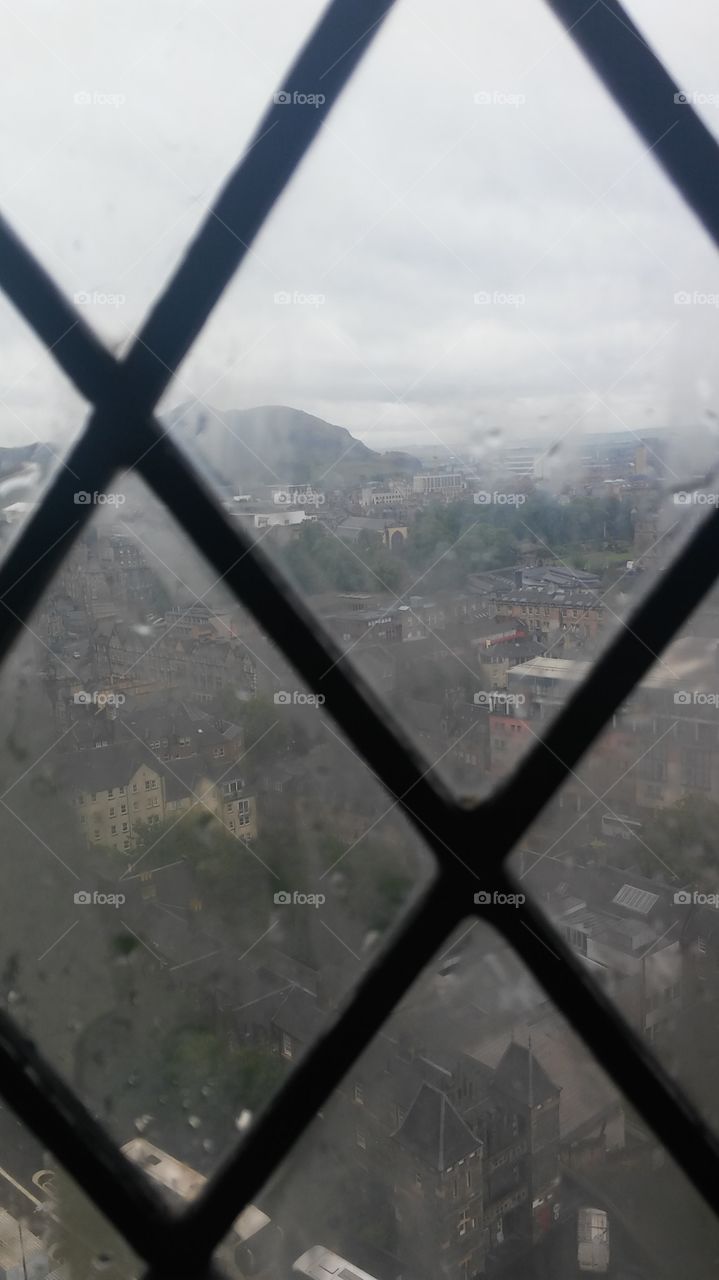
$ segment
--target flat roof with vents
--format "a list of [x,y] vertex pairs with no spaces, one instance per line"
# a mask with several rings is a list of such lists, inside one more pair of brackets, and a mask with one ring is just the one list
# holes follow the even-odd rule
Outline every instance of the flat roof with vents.
[[659,899],[659,895],[629,884],[624,884],[613,899],[613,903],[642,914],[647,914]]

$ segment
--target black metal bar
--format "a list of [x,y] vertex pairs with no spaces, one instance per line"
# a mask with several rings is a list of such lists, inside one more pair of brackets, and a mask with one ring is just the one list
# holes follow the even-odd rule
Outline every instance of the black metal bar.
[[658,162],[717,244],[719,240],[719,144],[689,103],[675,101],[680,89],[648,44],[646,38],[617,0],[603,0],[588,4],[586,0],[546,0],[625,115],[650,149],[652,157]]
[[548,802],[582,756],[590,748],[614,711],[619,707],[713,585],[719,573],[719,510],[715,510],[703,521],[652,590],[619,628],[615,637],[566,706],[550,726],[544,738],[531,749],[512,774],[476,812],[476,837],[490,833],[498,858],[504,858]]
[[[445,869],[436,901],[422,900],[391,951],[376,965],[327,1039],[307,1056],[288,1085],[195,1208],[173,1228],[106,1137],[89,1129],[87,1112],[6,1020],[0,1024],[0,1067],[4,1068],[3,1093],[31,1128],[54,1151],[139,1252],[165,1271],[169,1255],[179,1270],[202,1260],[306,1124],[460,914],[474,882],[472,868],[461,873],[452,855],[468,856],[468,812],[422,776],[423,763],[399,725],[381,729],[386,716],[350,667],[323,675],[338,656],[301,601],[254,549],[236,573],[229,564],[244,545],[172,447],[162,448],[163,468],[180,488],[167,484],[152,460],[142,466],[147,478],[217,569],[226,569],[228,584],[261,621],[312,686],[328,694],[328,707],[422,831]],[[105,408],[71,454],[81,487],[100,488],[118,463],[136,456],[157,436],[143,422],[195,337],[390,6],[376,1],[366,6],[335,0],[284,84],[290,92],[325,92],[326,102],[313,118],[277,103],[266,115],[252,149],[238,167],[121,370],[7,228],[0,227],[0,281],[84,395]],[[714,581],[719,516],[712,516],[645,602],[613,644],[541,743],[492,799],[474,811],[470,830],[487,838],[486,883],[497,883],[497,866],[650,665],[651,652],[659,654]],[[514,917],[502,917],[503,931],[711,1205],[718,1207],[711,1174],[719,1167],[716,1139],[589,979],[532,904]],[[690,107],[674,103],[675,85],[616,1],[604,0],[587,10],[581,0],[548,0],[707,230],[719,243],[719,169],[717,144]],[[9,615],[0,655],[7,649],[89,511],[77,506],[75,523],[66,525],[72,485],[62,472],[0,571],[0,596]],[[168,1232],[166,1241],[147,1238],[148,1204],[153,1222]],[[351,44],[334,66],[320,67],[326,49],[336,50]],[[271,1126],[284,1117],[292,1131],[276,1140]],[[181,498],[200,495],[199,512]],[[129,434],[122,431],[121,408],[129,420]],[[119,428],[102,436],[102,423]]]
[[320,95],[325,99],[319,107],[274,101],[263,116],[245,154],[229,179],[171,282],[154,307],[123,364],[147,410],[153,409],[205,322],[328,115],[355,68],[370,45],[395,0],[332,0],[280,86],[287,94]]
[[[600,1065],[649,1126],[710,1208],[719,1216],[719,1140],[698,1109],[675,1082],[643,1039],[630,1027],[608,995],[595,983],[539,906],[529,896],[521,907],[488,908],[484,918],[500,931],[517,953]],[[515,893],[523,887],[508,870],[500,888]]]
[[[108,409],[93,415],[66,459],[66,464],[58,468],[40,505],[31,517],[6,556],[0,563],[0,662],[8,652],[77,536],[96,510],[92,502],[76,501],[76,495],[104,490],[122,459],[124,448],[137,450],[139,433],[132,430],[132,420],[110,417]],[[109,446],[114,427],[118,443]]]
[[125,1236],[132,1247],[149,1262],[162,1255],[160,1231],[169,1230],[174,1220],[143,1174],[121,1155],[115,1144],[54,1070],[47,1064],[33,1044],[4,1012],[0,1010],[0,1086],[4,1098],[32,1133],[55,1154],[64,1167],[112,1224]]
[[81,394],[92,404],[106,400],[111,389],[119,384],[119,367],[114,357],[106,350],[90,327],[69,302],[48,274],[4,219],[0,217],[0,285],[20,313],[42,341]]
[[342,657],[342,649],[309,608],[304,599],[251,537],[237,526],[232,526],[210,489],[194,472],[178,448],[158,431],[158,444],[146,452],[137,469],[162,503],[178,512],[189,536],[236,597],[242,602],[313,689],[326,697],[326,707],[343,730],[412,819],[440,857],[445,855],[443,834],[458,806],[441,778],[430,778],[426,760],[413,744],[407,732],[382,703],[355,666]]
[[249,1203],[307,1127],[318,1110],[417,977],[423,965],[429,962],[457,920],[457,896],[446,892],[445,878],[425,891],[402,922],[387,954],[380,957],[360,980],[358,986],[332,1027],[305,1052],[266,1110],[253,1125],[239,1147],[213,1177],[205,1190],[183,1215],[169,1243],[172,1258],[197,1265],[227,1233],[238,1212],[238,1207]]

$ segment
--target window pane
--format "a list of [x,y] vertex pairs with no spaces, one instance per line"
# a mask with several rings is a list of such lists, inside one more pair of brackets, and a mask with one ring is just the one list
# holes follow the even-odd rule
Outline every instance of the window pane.
[[371,683],[401,715],[430,762],[461,791],[484,795],[534,740],[524,701],[508,672],[535,659],[592,661],[676,548],[687,523],[707,506],[701,476],[717,452],[713,346],[719,275],[714,248],[544,5],[398,6],[189,357],[162,407],[170,432],[204,468],[234,519],[258,535]]
[[568,1277],[587,1273],[634,1276],[680,1273],[688,1264],[692,1275],[709,1278],[715,1266],[719,1236],[711,1214],[498,935],[484,925],[465,923],[443,953],[424,971],[374,1044],[347,1076],[299,1145],[256,1200],[271,1219],[253,1250],[264,1275],[297,1273],[317,1277],[312,1265],[340,1268],[319,1252],[325,1248],[346,1261],[339,1275],[400,1276],[464,1278],[480,1274]]
[[13,1014],[122,1145],[140,1137],[206,1174],[325,1026],[432,870],[432,860],[388,796],[281,656],[239,607],[169,519],[130,475],[106,495],[30,622],[1,680],[8,729],[3,750],[2,844],[5,851],[6,924],[0,948],[0,965]]
[[719,30],[716,9],[700,0],[694,0],[679,13],[669,0],[627,0],[625,7],[667,69],[677,82],[686,100],[692,104],[704,123],[716,136],[719,118],[719,93],[717,89],[714,64],[710,52]]
[[[523,891],[532,894],[598,983],[609,992],[635,1030],[644,1036],[713,1123],[717,1124],[716,1062],[719,1051],[715,1016],[719,956],[716,949],[719,891],[716,832],[719,815],[719,666],[717,662],[719,593],[714,590],[616,715],[521,842],[512,862]],[[532,702],[529,716],[541,717],[540,704]],[[547,680],[546,699],[554,696]]]
[[42,0],[6,5],[2,61],[3,102],[14,123],[2,142],[3,210],[95,326],[114,343],[127,342],[175,264],[252,133],[285,68],[323,7],[318,0],[300,0],[288,8],[274,1],[260,7],[223,0],[179,6],[166,2],[147,7],[136,0],[107,10],[99,23],[92,3],[75,0],[60,12]]
[[82,1280],[101,1272],[111,1280],[134,1280],[143,1274],[145,1266],[59,1163],[24,1127],[4,1104],[0,1109],[0,1126],[3,1142],[2,1168],[0,1172],[0,1222],[2,1226],[3,1267],[8,1276],[15,1275],[33,1280],[62,1275],[67,1280]]
[[[82,426],[85,410],[84,401],[4,295],[0,292],[0,342],[3,354],[0,363],[0,556],[5,554],[36,507],[50,480],[59,468],[65,465],[64,459]],[[77,510],[67,520],[68,529],[76,520]]]

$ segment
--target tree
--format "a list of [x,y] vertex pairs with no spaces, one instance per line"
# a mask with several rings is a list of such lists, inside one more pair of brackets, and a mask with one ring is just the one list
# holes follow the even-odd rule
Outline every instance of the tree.
[[719,805],[705,796],[695,793],[674,804],[654,813],[645,824],[641,834],[643,844],[637,844],[637,858],[643,870],[651,874],[657,873],[657,856],[677,875],[679,883],[689,883],[713,892],[716,886],[716,832],[719,827]]
[[275,1093],[285,1074],[284,1062],[277,1054],[254,1044],[231,1050],[214,1029],[207,1025],[177,1028],[170,1033],[163,1046],[165,1088],[177,1092],[197,1110],[206,1129],[226,1128],[229,1120],[245,1108],[254,1112],[264,1106]]

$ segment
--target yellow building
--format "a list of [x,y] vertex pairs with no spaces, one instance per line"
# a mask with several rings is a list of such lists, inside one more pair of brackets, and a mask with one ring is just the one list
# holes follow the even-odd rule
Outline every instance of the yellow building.
[[245,842],[257,836],[256,798],[247,792],[237,764],[220,762],[214,768],[198,756],[191,756],[169,762],[161,761],[147,747],[124,744],[75,752],[64,761],[66,780],[78,810],[81,827],[88,843],[109,846],[124,851],[134,848],[141,830],[164,823],[194,809],[210,811],[229,834]]

